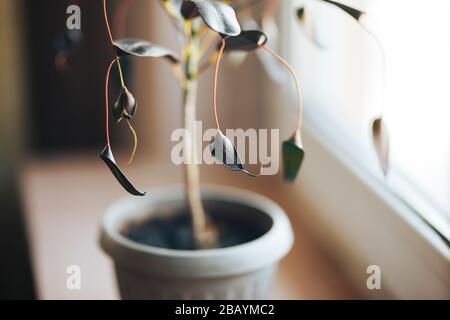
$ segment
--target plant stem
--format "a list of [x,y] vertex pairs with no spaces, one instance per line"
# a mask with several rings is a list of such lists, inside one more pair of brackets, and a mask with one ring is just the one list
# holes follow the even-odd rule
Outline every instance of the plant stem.
[[[108,17],[106,0],[103,0],[103,11],[105,23],[109,38],[112,47],[114,47],[114,40],[110,26]],[[116,60],[120,78],[122,88],[124,88],[126,87],[124,81],[121,64],[120,63],[120,59],[116,54]]]
[[295,72],[291,66],[278,54],[268,47],[267,47],[263,45],[262,48],[264,49],[268,52],[282,64],[289,72],[293,78],[295,82],[297,98],[297,110],[298,108],[297,123],[296,128],[294,132],[294,135],[300,135],[301,127],[302,127],[303,109],[301,90],[301,88],[299,80]]
[[[199,43],[198,38],[192,30],[189,30],[188,35],[189,40],[186,48],[185,65],[186,81],[183,90],[183,98],[184,108],[183,113],[184,125],[184,129],[188,132],[188,136],[183,140],[183,145],[185,164],[183,165],[186,194],[191,213],[193,229],[197,248],[202,249],[208,248],[214,246],[216,242],[216,232],[208,224],[207,219],[201,198],[200,185],[200,178],[197,149],[202,146],[197,146],[195,136],[196,105],[197,101],[198,82],[197,80],[199,56],[198,58]],[[192,28],[191,24],[188,29]]]
[[225,39],[222,39],[221,46],[217,59],[215,67],[214,77],[213,90],[213,108],[215,119],[216,127],[218,131],[220,131],[220,127],[218,118],[217,107],[217,92],[218,76],[221,59],[223,54],[226,43],[225,44]]
[[114,64],[117,60],[115,59],[113,60],[112,60],[108,67],[106,74],[105,83],[105,118],[106,124],[105,122],[106,138],[106,143],[109,147],[110,146],[109,127],[109,81],[111,69]]
[[197,155],[194,134],[194,129],[196,113],[197,85],[197,80],[189,80],[186,85],[183,93],[184,107],[184,112],[183,116],[184,120],[184,128],[190,134],[183,140],[184,144],[183,148],[185,159],[185,164],[183,165],[186,194],[192,217],[192,223],[197,244],[202,248],[202,243],[205,243],[204,238],[206,231],[206,217],[201,198],[200,190],[199,169],[197,162]]
[[135,130],[131,124],[130,119],[126,119],[126,121],[131,132],[133,137],[133,147],[132,152],[129,159],[127,163],[128,165],[131,164],[135,156],[137,149],[138,139],[137,134]]

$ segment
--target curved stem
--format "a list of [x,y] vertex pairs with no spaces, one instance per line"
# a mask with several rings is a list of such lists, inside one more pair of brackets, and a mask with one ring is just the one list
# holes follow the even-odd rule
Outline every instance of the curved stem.
[[271,54],[287,69],[292,76],[294,78],[297,92],[297,99],[298,115],[297,122],[296,131],[300,132],[302,124],[303,110],[302,100],[301,95],[301,89],[299,80],[291,66],[278,54],[269,48],[265,46],[261,46],[263,48]]
[[105,23],[107,29],[108,35],[112,46],[114,43],[114,42],[110,26],[108,16],[106,2],[106,0],[103,0],[103,11]]
[[116,61],[116,59],[112,60],[108,67],[106,75],[105,84],[105,111],[106,127],[105,125],[106,131],[106,143],[109,147],[110,146],[109,127],[109,80],[111,69],[113,65]]
[[221,59],[225,48],[225,39],[222,39],[221,47],[218,54],[216,63],[215,68],[214,78],[213,89],[213,111],[214,113],[216,126],[218,131],[220,131],[220,127],[218,118],[217,105],[217,94],[218,76]]
[[130,157],[127,163],[127,164],[131,164],[131,163],[133,160],[136,153],[138,141],[138,138],[135,129],[133,128],[129,119],[126,119],[126,121],[131,132],[133,136],[134,143],[133,145],[133,149]]
[[[106,0],[103,0],[103,11],[105,23],[110,41],[112,46],[114,47],[114,41],[112,33],[109,22],[108,15],[107,11]],[[120,77],[121,85],[124,89],[125,87],[125,85],[122,72],[122,68],[119,59],[119,58],[116,54],[116,59],[119,73]]]

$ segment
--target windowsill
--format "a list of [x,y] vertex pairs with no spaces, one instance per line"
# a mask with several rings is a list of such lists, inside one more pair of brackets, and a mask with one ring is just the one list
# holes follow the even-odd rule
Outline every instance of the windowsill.
[[[287,188],[287,197],[300,200],[302,204],[302,215],[309,226],[316,231],[322,241],[340,262],[357,289],[373,297],[418,298],[450,298],[450,275],[448,271],[450,260],[450,250],[444,240],[408,206],[389,191],[383,183],[352,159],[351,154],[320,130],[320,124],[314,123],[306,113],[304,129],[304,143],[307,153],[303,167],[295,188]],[[369,291],[366,287],[366,267],[373,264],[380,265],[382,272],[382,277],[384,286],[382,292]]]
[[[450,251],[448,246],[439,234],[427,223],[419,216],[418,212],[414,210],[390,190],[383,180],[375,176],[356,160],[351,155],[352,150],[344,144],[340,143],[339,139],[330,137],[322,128],[321,126],[310,114],[306,113],[304,128],[313,143],[319,143],[338,161],[352,174],[359,179],[362,183],[394,212],[404,220],[418,234],[425,239],[439,252],[450,260]],[[402,182],[400,177],[391,172],[390,175],[394,175],[393,178],[389,177],[390,181],[393,180],[396,185],[400,185],[405,188],[404,182]],[[420,207],[425,211],[432,210],[429,205],[422,203]],[[426,212],[420,212],[427,216]]]
[[[308,92],[303,92],[306,105],[304,119],[303,141],[306,151],[303,167],[295,184],[289,187],[282,183],[278,186],[288,202],[297,208],[303,223],[317,238],[338,263],[355,288],[366,297],[377,298],[450,299],[450,249],[443,239],[409,207],[387,189],[382,180],[377,178],[353,158],[350,145],[338,145],[344,135],[333,131],[334,138],[326,133],[326,123],[321,119],[314,119],[308,112],[317,108],[317,101],[308,101]],[[287,85],[283,88],[270,82],[265,82],[263,91],[268,93],[267,111],[264,118],[268,126],[273,126],[275,121],[282,130],[281,136],[286,137],[292,121],[287,112],[274,112],[280,104],[291,105],[290,101],[295,101],[295,91],[288,93]],[[283,35],[281,49],[288,61],[292,62],[294,68],[299,66],[295,59],[305,59],[306,53],[293,50],[293,38],[299,36],[297,21],[292,21],[292,12],[296,6],[296,1],[282,6],[280,26]],[[381,269],[381,290],[368,290],[366,283],[368,276],[366,270],[369,265],[378,265]],[[300,75],[311,76],[311,70],[306,70]],[[327,108],[335,110],[336,106],[331,105]]]
[[[111,261],[100,249],[97,242],[100,219],[106,207],[113,201],[124,196],[123,190],[115,183],[101,161],[90,155],[89,157],[57,158],[29,162],[23,171],[22,186],[26,208],[26,216],[33,262],[34,274],[40,299],[117,299],[118,295],[113,267]],[[255,191],[273,199],[287,210],[294,228],[295,242],[293,249],[286,258],[282,260],[271,298],[276,299],[335,299],[362,298],[352,287],[347,280],[299,221],[295,207],[291,208],[271,181],[272,177],[260,177],[258,182],[245,176],[226,171],[221,167],[202,166],[202,180],[206,183],[217,183],[231,185]],[[138,159],[136,163],[126,169],[129,176],[134,178],[138,186],[155,186],[175,183],[180,181],[180,168]],[[73,264],[80,265],[82,273],[82,290],[69,291],[66,287],[66,267]]]

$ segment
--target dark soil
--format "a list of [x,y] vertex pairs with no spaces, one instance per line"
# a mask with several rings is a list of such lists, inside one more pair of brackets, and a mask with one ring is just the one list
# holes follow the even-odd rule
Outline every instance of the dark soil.
[[[122,234],[131,240],[142,244],[157,247],[180,250],[196,250],[190,216],[184,208],[170,214],[158,215],[143,221],[131,223],[123,229]],[[215,207],[214,211],[210,211],[209,217],[211,221],[217,229],[218,233],[218,243],[216,248],[224,248],[239,245],[256,239],[261,236],[269,230],[271,225],[271,219],[259,212],[259,219],[251,219],[253,215],[258,215],[255,209],[249,208],[242,210],[244,208],[230,208],[229,214],[222,214],[224,208]]]

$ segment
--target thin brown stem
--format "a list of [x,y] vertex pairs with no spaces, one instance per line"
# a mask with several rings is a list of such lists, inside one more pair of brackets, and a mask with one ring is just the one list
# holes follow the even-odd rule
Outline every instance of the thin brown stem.
[[200,174],[199,170],[197,149],[200,147],[195,144],[195,130],[196,110],[198,86],[198,49],[199,41],[192,31],[192,23],[190,22],[185,24],[185,32],[187,36],[188,42],[185,49],[185,68],[186,82],[183,88],[183,99],[184,107],[183,112],[184,128],[188,134],[183,140],[184,162],[183,169],[186,193],[187,199],[191,213],[193,227],[197,248],[202,249],[213,247],[217,241],[217,233],[214,228],[208,225],[207,217],[202,203],[200,187]]
[[135,130],[131,124],[130,120],[128,119],[126,119],[126,121],[131,132],[133,136],[134,143],[133,144],[133,149],[130,157],[127,163],[128,165],[132,163],[133,160],[136,153],[138,141],[138,138]]
[[105,117],[106,143],[109,147],[110,146],[109,127],[109,84],[110,72],[113,65],[116,61],[117,60],[113,60],[109,65],[106,73],[105,82]]
[[[103,0],[103,11],[105,23],[109,38],[112,46],[114,47],[114,40],[110,26],[107,10],[106,0]],[[116,54],[116,59],[119,73],[120,77],[121,85],[124,89],[125,87],[125,85],[123,76],[122,69],[119,59],[119,58]]]
[[217,96],[218,76],[221,59],[226,45],[225,39],[222,39],[221,46],[218,55],[215,67],[214,77],[213,88],[213,109],[215,120],[217,130],[221,131],[220,130],[220,127],[218,118],[217,105]]
[[271,54],[287,69],[292,76],[294,78],[296,87],[297,95],[297,99],[298,115],[297,122],[296,131],[300,132],[301,131],[303,112],[303,108],[301,94],[301,89],[299,80],[291,66],[278,54],[271,49],[265,46],[262,46],[265,50]]
[[103,0],[103,11],[105,23],[109,37],[112,46],[113,44],[114,46],[114,40],[112,34],[112,33],[109,22],[107,10],[106,0]]
[[126,87],[125,84],[121,66],[120,59],[119,57],[116,57],[117,64],[118,66],[119,76],[121,84],[121,85],[124,89]]

